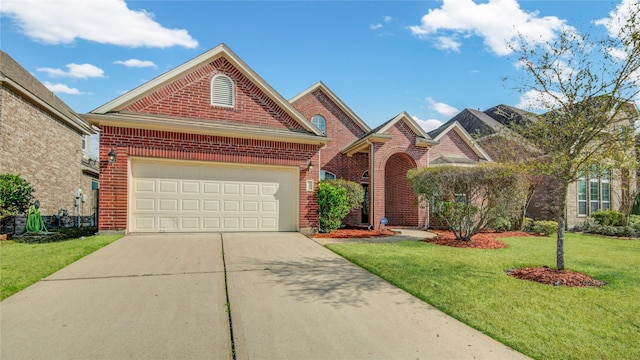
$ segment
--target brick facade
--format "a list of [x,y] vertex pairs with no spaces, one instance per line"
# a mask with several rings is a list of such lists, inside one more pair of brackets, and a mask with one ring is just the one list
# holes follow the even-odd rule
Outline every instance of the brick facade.
[[440,143],[434,146],[430,151],[430,159],[434,159],[441,155],[468,159],[474,162],[478,162],[480,158],[476,152],[470,147],[456,131],[449,131],[439,139]]
[[[311,192],[306,190],[306,180],[313,180],[314,184],[318,182],[317,172],[305,171],[309,161],[319,162],[317,145],[300,144],[260,140],[255,140],[151,130],[105,126],[101,128],[100,163],[101,171],[100,230],[127,230],[128,190],[128,156],[169,159],[268,165],[295,166],[300,168],[300,203],[299,222],[301,229],[317,227],[317,206]],[[113,148],[117,155],[117,162],[109,164],[106,155]]]
[[95,177],[82,171],[81,167],[83,156],[81,133],[73,129],[56,117],[36,106],[22,96],[5,86],[0,86],[0,173],[8,173],[19,174],[33,186],[35,198],[40,201],[42,215],[56,215],[60,208],[67,209],[70,215],[74,212],[74,192],[79,188],[88,197],[87,202],[81,205],[82,215],[89,216],[95,213],[95,200],[96,192],[92,191],[92,181]]

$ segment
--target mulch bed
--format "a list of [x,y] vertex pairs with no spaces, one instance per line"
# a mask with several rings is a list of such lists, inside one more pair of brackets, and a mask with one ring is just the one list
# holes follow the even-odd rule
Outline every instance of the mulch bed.
[[508,246],[503,242],[496,240],[496,238],[505,237],[513,237],[532,236],[531,234],[519,231],[512,231],[497,233],[499,232],[484,231],[474,235],[471,242],[466,242],[457,240],[451,231],[439,230],[429,230],[439,236],[433,239],[426,239],[421,241],[439,245],[462,248],[494,249],[504,248]]
[[[542,267],[532,267],[517,269],[510,269],[505,271],[506,274],[518,279],[533,281],[543,284],[568,287],[601,287],[606,285],[606,282],[596,280],[585,274],[567,270],[557,270],[544,266]],[[514,237],[530,237],[535,236],[528,233],[519,231],[497,232],[486,231],[474,235],[469,243],[455,239],[451,231],[437,230],[429,230],[439,235],[434,239],[426,239],[421,241],[447,246],[466,248],[489,249],[496,249],[508,246],[495,238]]]
[[585,274],[567,270],[558,270],[549,268],[545,266],[546,267],[541,267],[514,269],[506,270],[507,275],[511,276],[518,279],[534,281],[539,283],[557,286],[574,287],[601,287],[606,285],[606,282],[596,280]]
[[314,235],[313,237],[318,238],[359,238],[382,237],[396,235],[394,232],[387,229],[381,230],[354,229],[353,229],[339,229],[329,233],[319,233]]

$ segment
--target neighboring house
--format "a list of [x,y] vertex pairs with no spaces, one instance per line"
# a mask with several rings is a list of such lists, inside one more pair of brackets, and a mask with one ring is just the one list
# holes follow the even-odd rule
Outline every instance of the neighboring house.
[[[89,135],[95,133],[91,126],[6,53],[0,50],[0,173],[19,174],[35,188],[34,196],[40,203],[42,215],[49,216],[57,215],[60,208],[67,210],[69,215],[93,216],[96,211],[98,171],[97,161],[88,155],[89,143]],[[85,202],[75,202],[75,195],[78,189],[85,195]]]
[[[226,46],[222,44],[82,116],[101,130],[100,159],[101,175],[100,230],[138,232],[272,231],[315,231],[318,225],[315,189],[319,180],[341,178],[363,184],[367,193],[364,208],[349,215],[345,222],[351,225],[379,225],[383,217],[388,217],[389,225],[420,226],[424,210],[418,207],[406,177],[408,169],[429,165],[429,149],[438,144],[405,112],[372,130],[321,81],[287,101]],[[110,162],[109,153],[115,156]]]
[[[538,156],[539,152],[523,138],[513,132],[510,128],[515,124],[520,124],[527,121],[536,121],[536,115],[527,112],[507,105],[498,105],[483,112],[466,108],[442,126],[456,122],[466,129],[490,156],[496,161],[518,160],[533,156]],[[601,210],[610,209],[618,209],[622,201],[622,189],[619,169],[612,169],[608,172],[604,171],[585,171],[582,177],[575,183],[570,185],[567,196],[567,208],[566,219],[568,228],[584,223],[591,213]],[[558,211],[556,201],[557,196],[555,192],[558,188],[551,180],[547,179],[539,185],[527,211],[527,216],[537,220],[556,219]]]

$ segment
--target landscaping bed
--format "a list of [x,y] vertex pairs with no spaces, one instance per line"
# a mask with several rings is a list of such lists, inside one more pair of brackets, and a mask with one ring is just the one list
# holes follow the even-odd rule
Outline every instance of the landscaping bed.
[[353,228],[343,228],[345,229],[340,229],[327,233],[319,233],[314,235],[313,237],[318,238],[359,238],[382,237],[396,235],[396,233],[388,229],[379,230],[373,230]]

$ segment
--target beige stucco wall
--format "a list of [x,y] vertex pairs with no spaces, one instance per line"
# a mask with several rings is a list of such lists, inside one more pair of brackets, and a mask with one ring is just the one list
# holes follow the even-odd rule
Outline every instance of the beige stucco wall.
[[46,215],[56,215],[59,208],[67,209],[71,215],[74,209],[73,203],[75,190],[79,188],[88,196],[82,215],[90,216],[93,211],[94,193],[91,189],[92,176],[82,173],[81,166],[83,154],[81,134],[57,119],[26,101],[16,93],[4,87],[0,87],[0,173],[10,173],[19,174],[35,188],[34,197],[41,202],[41,214]]

